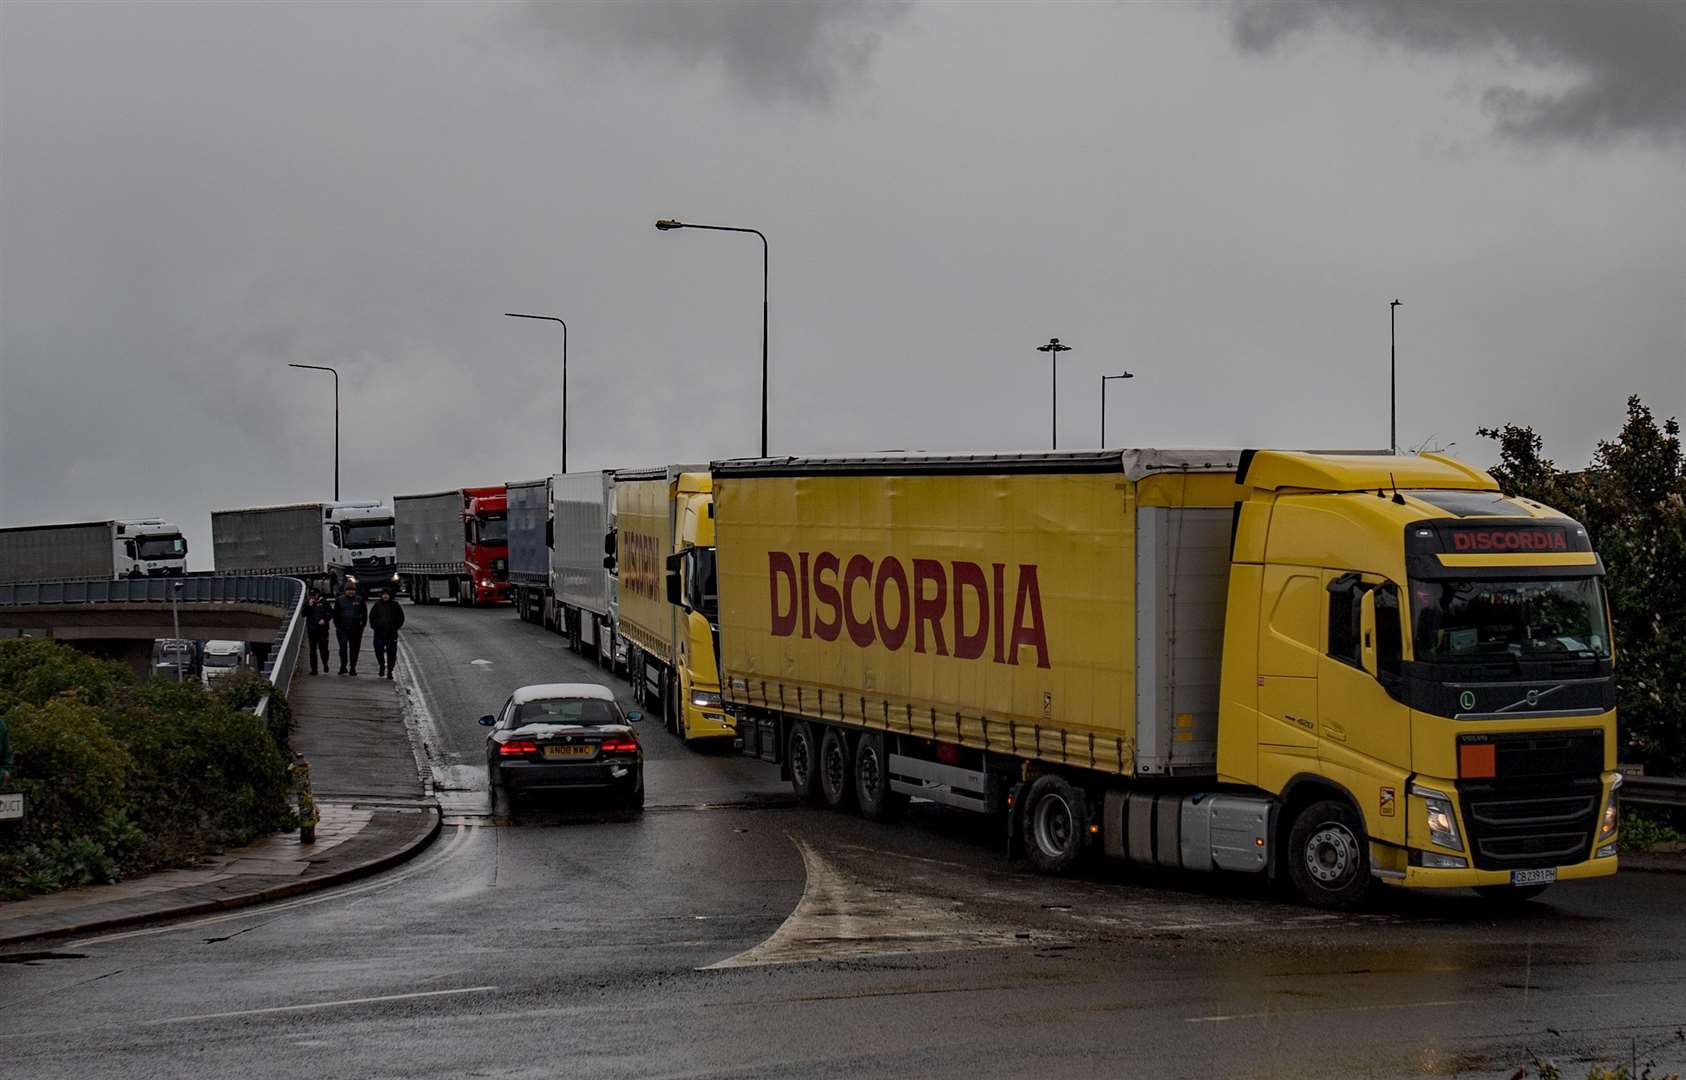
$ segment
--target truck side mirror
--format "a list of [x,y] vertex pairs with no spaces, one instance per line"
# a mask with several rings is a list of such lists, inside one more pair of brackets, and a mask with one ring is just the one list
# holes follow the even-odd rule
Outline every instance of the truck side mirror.
[[1363,670],[1373,677],[1378,676],[1377,648],[1376,643],[1377,616],[1374,589],[1365,589],[1360,600],[1360,659]]
[[668,603],[674,605],[681,604],[682,596],[681,580],[680,576],[681,556],[676,554],[667,557],[665,561],[666,571],[666,598]]
[[612,529],[605,533],[604,542],[604,554],[612,556],[616,554],[617,548],[617,530]]
[[547,519],[545,534],[545,546],[549,549],[554,550],[555,545],[554,540],[554,519]]

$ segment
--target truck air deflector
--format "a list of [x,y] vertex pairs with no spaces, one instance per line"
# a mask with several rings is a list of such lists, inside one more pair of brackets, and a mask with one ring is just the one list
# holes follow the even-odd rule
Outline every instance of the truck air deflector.
[[1076,451],[950,455],[906,454],[820,458],[733,459],[713,462],[711,469],[719,477],[771,477],[809,475],[817,473],[832,475],[977,475],[1117,473],[1133,480],[1163,473],[1190,472],[1234,473],[1241,451],[1231,449],[1193,450],[1159,449],[1136,449],[1120,451]]

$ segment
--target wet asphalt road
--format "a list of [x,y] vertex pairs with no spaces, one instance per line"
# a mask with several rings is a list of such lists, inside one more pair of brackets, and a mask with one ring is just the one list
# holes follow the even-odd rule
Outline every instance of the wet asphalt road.
[[917,806],[905,824],[885,827],[789,803],[771,765],[684,750],[655,723],[644,723],[650,810],[631,820],[573,807],[539,806],[507,824],[486,818],[480,716],[522,682],[602,679],[552,636],[501,611],[441,608],[411,609],[406,642],[448,823],[437,844],[413,862],[368,882],[251,911],[52,945],[50,958],[1,953],[0,1069],[4,1077],[801,1076],[1311,1077],[1510,1076],[1536,1053],[1585,1073],[1585,1059],[1686,1065],[1686,877],[1630,873],[1585,886],[1564,886],[1502,918],[1470,898],[1395,898],[1362,915],[1328,916],[1272,900],[1241,879],[1102,874],[1081,881],[1048,881],[1001,859],[997,836],[978,820]]

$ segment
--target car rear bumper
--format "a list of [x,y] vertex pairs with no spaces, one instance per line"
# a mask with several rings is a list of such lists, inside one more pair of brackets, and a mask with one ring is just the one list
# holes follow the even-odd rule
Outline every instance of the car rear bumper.
[[563,790],[607,790],[634,791],[641,783],[642,763],[621,759],[580,763],[519,762],[500,762],[497,766],[497,780],[510,791]]

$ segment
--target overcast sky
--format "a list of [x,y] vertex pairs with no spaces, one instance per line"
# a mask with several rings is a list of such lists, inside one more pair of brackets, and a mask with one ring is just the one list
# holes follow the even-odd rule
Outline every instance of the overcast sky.
[[654,230],[657,217],[762,228],[771,241],[772,452],[1047,447],[1049,362],[1034,346],[1058,335],[1060,445],[1097,444],[1101,374],[1135,372],[1109,389],[1108,443],[1117,446],[1385,446],[1388,415],[1388,300],[1399,297],[1399,439],[1492,461],[1477,425],[1531,423],[1560,463],[1582,464],[1637,392],[1663,416],[1686,412],[1686,3],[1328,2],[1111,4],[621,3],[610,5],[180,4],[0,5],[0,524],[158,514],[180,522],[207,567],[210,509],[331,495],[332,382],[286,363],[335,364],[343,374],[343,493],[348,499],[535,477],[558,467],[560,328],[501,316],[502,311],[552,312],[570,320],[571,467],[632,466],[755,453],[759,420],[760,244],[751,236]]

